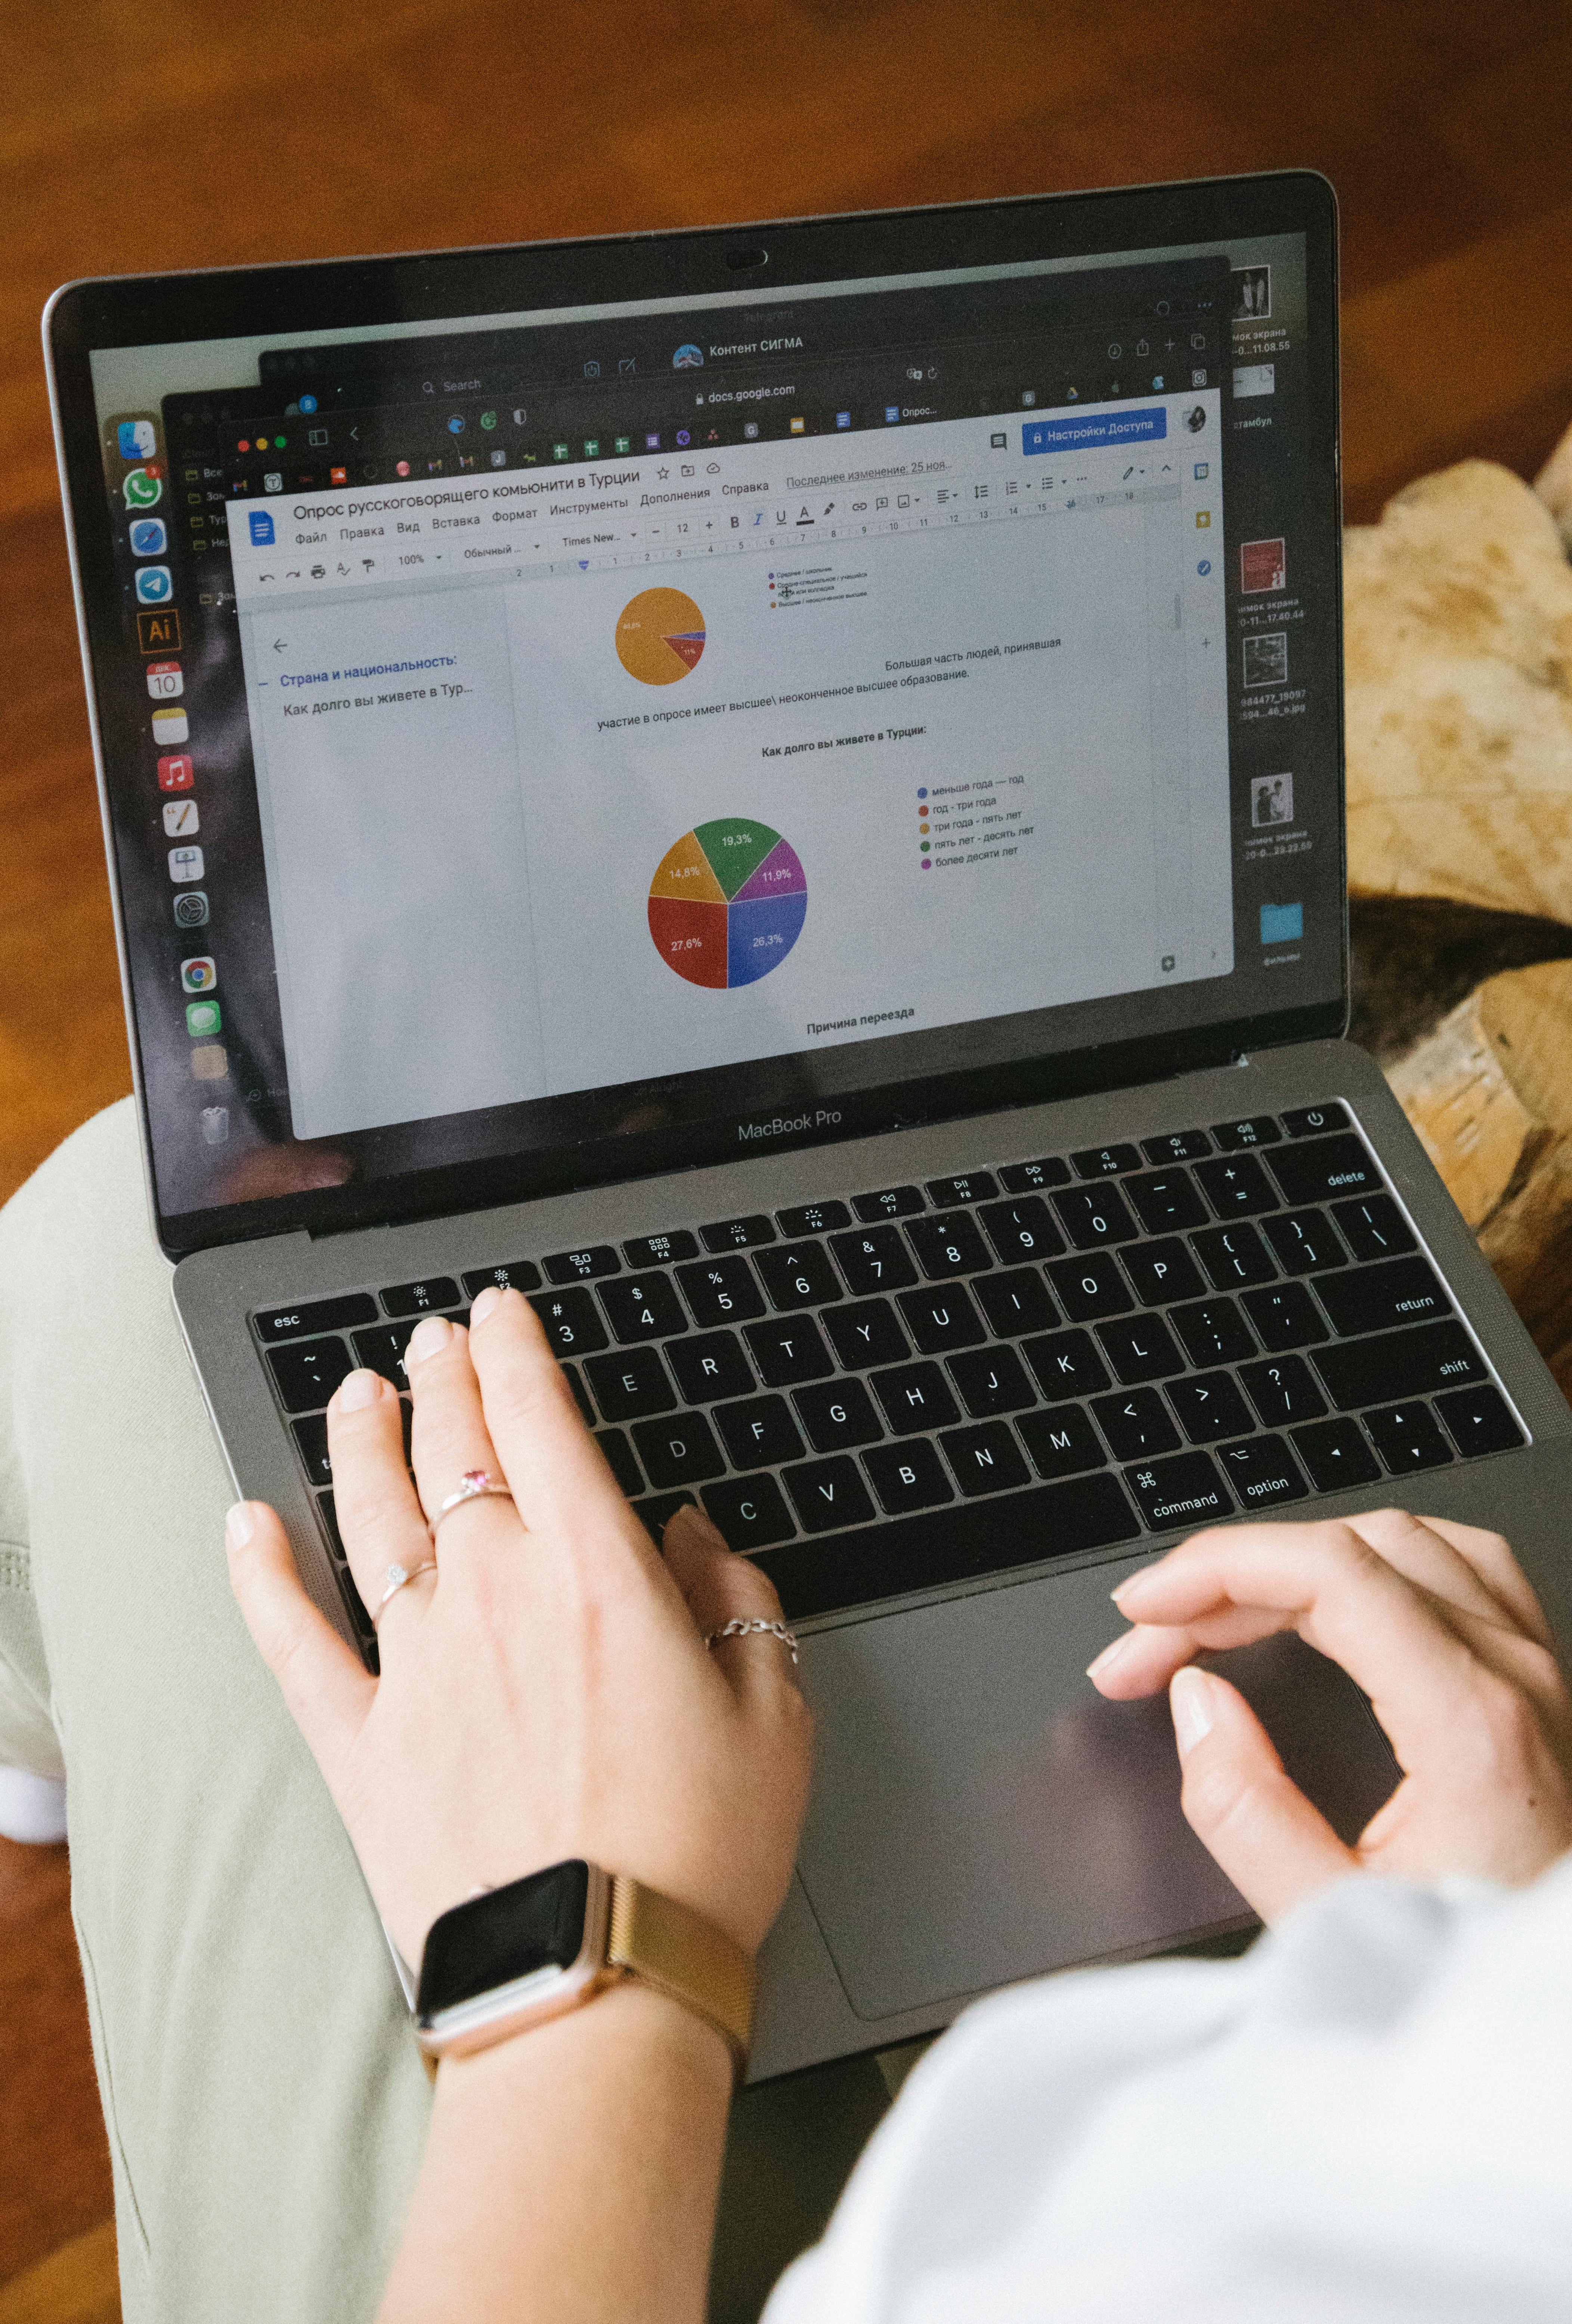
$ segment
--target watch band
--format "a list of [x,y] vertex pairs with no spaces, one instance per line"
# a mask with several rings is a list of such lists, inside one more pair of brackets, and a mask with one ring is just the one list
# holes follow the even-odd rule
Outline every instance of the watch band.
[[428,1931],[412,2008],[418,2043],[429,2058],[464,2054],[580,2006],[617,1983],[633,1979],[666,1995],[713,2028],[725,2042],[740,2079],[747,2062],[758,1973],[748,1953],[695,1911],[628,1875],[617,1875],[583,1858],[565,1860],[498,1888],[483,1888],[438,1917]]
[[747,2066],[757,1980],[756,1966],[744,1950],[706,1920],[685,1905],[625,1875],[612,1875],[606,1965],[666,1994],[712,2024],[728,2043],[739,2080]]

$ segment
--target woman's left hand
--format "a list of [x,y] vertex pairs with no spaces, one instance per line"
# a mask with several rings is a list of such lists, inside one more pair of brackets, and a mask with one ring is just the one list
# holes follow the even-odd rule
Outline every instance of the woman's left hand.
[[[703,1639],[735,1617],[778,1619],[780,1605],[764,1572],[731,1552],[696,1508],[681,1509],[666,1527],[663,1558],[618,1488],[527,1302],[515,1291],[485,1290],[475,1300],[470,1329],[430,1316],[412,1334],[406,1360],[413,1397],[413,1482],[405,1469],[398,1393],[373,1371],[352,1373],[328,1407],[336,1513],[361,1599],[376,1609],[391,1566],[437,1561],[389,1600],[380,1621],[381,1678],[372,1678],[304,1593],[279,1517],[263,1504],[240,1504],[230,1527],[233,1584],[248,1626],[323,1772],[388,1929],[413,1966],[433,1918],[483,1885],[495,1886],[574,1856],[634,1877],[691,1906],[754,1951],[785,1897],[806,1800],[812,1730],[787,1647],[766,1634],[732,1638],[708,1653]],[[427,1530],[442,1502],[474,1470],[505,1481],[511,1498],[474,1499]]]

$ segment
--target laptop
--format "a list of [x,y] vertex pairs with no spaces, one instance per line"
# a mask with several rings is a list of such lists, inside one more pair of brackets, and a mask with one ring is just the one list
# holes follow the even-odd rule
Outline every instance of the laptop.
[[[1109,1586],[1197,1526],[1275,1511],[1309,1518],[1398,1499],[1506,1531],[1559,1613],[1572,1418],[1372,1063],[1346,1042],[1335,199],[1322,178],[1295,174],[564,244],[69,284],[44,324],[152,1219],[187,1343],[238,1492],[280,1509],[311,1596],[374,1669],[377,1647],[340,1545],[323,1407],[354,1365],[396,1382],[413,1324],[501,1283],[530,1298],[614,1475],[653,1536],[690,1499],[778,1588],[819,1725],[816,1784],[791,1895],[766,1952],[755,2078],[914,2038],[997,1985],[1079,1961],[1128,1958],[1244,1925],[1246,1908],[1183,1826],[1165,1703],[1104,1704],[1082,1674],[1117,1628]],[[1329,1665],[1291,1641],[1236,1662],[1293,1772],[1353,1831],[1395,1780],[1368,1706]]]

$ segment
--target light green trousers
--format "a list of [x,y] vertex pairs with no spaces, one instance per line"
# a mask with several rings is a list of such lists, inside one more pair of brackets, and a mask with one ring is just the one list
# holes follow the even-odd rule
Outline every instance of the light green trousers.
[[[241,1621],[227,1583],[222,1523],[232,1490],[172,1314],[169,1267],[152,1240],[131,1102],[104,1112],[69,1139],[0,1213],[0,1762],[67,1776],[74,1914],[113,2160],[124,2324],[353,2324],[373,2316],[420,2157],[430,2098],[376,1918],[334,1807]],[[712,2304],[716,2324],[753,2316],[777,2271],[817,2232],[885,2098],[870,2060],[747,2093],[734,2110]]]

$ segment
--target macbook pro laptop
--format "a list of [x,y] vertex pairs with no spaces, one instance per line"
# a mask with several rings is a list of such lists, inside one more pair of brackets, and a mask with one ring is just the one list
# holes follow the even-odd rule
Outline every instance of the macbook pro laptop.
[[[1058,1965],[1139,1954],[1243,1923],[1244,1904],[1183,1826],[1165,1703],[1103,1704],[1082,1672],[1117,1628],[1109,1586],[1198,1525],[1276,1510],[1304,1517],[1398,1499],[1505,1530],[1559,1616],[1572,1419],[1372,1063],[1346,1042],[1335,202],[1324,180],[1293,175],[557,244],[73,283],[51,301],[45,329],[152,1209],[190,1353],[238,1491],[280,1508],[309,1592],[374,1668],[376,1646],[336,1531],[324,1406],[354,1365],[396,1382],[413,1324],[501,1283],[529,1296],[619,1483],[652,1533],[692,1498],[779,1589],[819,1727],[814,1795],[790,1899],[766,1952],[756,2076],[901,2041],[946,2022],[972,1994]],[[1354,1831],[1394,1779],[1368,1708],[1331,1666],[1299,1646],[1259,1649],[1238,1666],[1293,1770]]]

